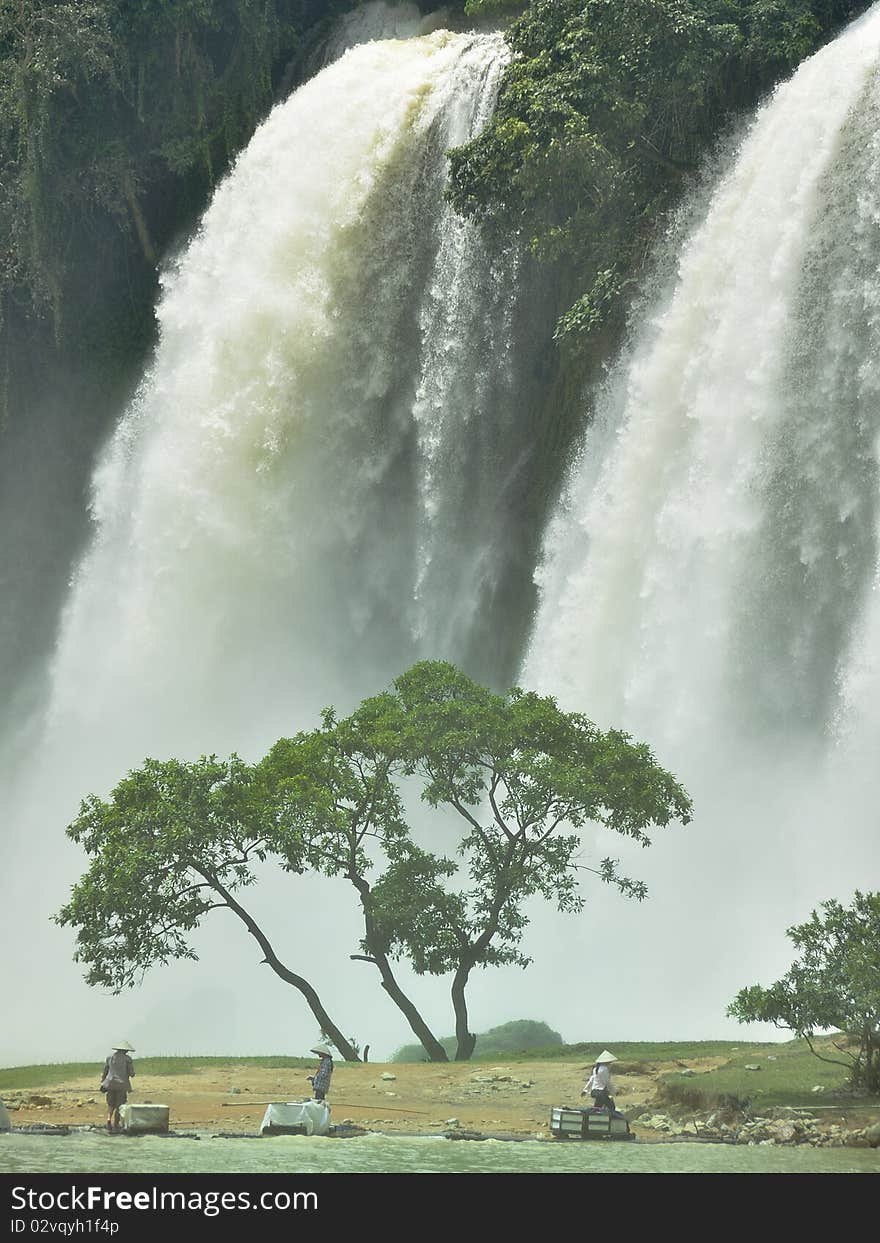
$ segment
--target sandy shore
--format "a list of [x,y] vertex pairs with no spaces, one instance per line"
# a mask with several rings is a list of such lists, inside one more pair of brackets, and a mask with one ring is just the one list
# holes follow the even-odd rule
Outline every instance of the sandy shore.
[[[350,1122],[369,1129],[407,1133],[433,1133],[455,1129],[521,1136],[547,1135],[551,1107],[584,1104],[579,1095],[591,1068],[583,1061],[551,1061],[506,1063],[420,1064],[336,1063],[329,1098],[334,1123]],[[131,1101],[168,1104],[172,1128],[257,1132],[268,1101],[298,1101],[311,1095],[305,1071],[216,1065],[180,1076],[136,1075]],[[92,1076],[46,1087],[37,1082],[8,1095],[8,1104],[22,1103],[10,1116],[15,1128],[36,1123],[76,1125],[103,1124],[106,1119],[104,1098],[98,1089],[100,1065]],[[656,1078],[678,1064],[651,1063],[650,1072],[615,1075],[617,1107],[627,1113],[653,1099]],[[689,1063],[696,1072],[717,1066],[721,1059],[702,1059]]]

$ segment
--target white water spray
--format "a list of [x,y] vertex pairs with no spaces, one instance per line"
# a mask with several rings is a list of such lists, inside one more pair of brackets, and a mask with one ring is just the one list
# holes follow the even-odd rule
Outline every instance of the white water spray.
[[[473,233],[442,208],[446,150],[470,136],[487,118],[506,51],[501,38],[440,33],[420,40],[373,43],[349,53],[272,114],[220,189],[178,268],[164,280],[159,356],[101,463],[94,489],[95,542],[77,576],[63,625],[53,676],[52,727],[69,737],[72,723],[99,724],[104,736],[122,735],[131,758],[147,749],[261,743],[326,702],[356,700],[418,655],[421,635],[442,629],[450,655],[466,639],[467,613],[481,598],[479,575],[461,582],[460,564],[498,539],[478,518],[460,539],[452,531],[462,484],[461,460],[472,454],[486,384],[505,384],[505,300],[512,300],[512,282],[491,270]],[[455,578],[428,588],[433,562],[452,545]],[[466,613],[458,635],[453,611]]]
[[[28,768],[3,852],[19,893],[5,900],[2,918],[47,961],[63,963],[63,987],[74,1041],[108,1008],[80,983],[66,936],[47,927],[83,861],[60,837],[87,791],[104,791],[147,754],[193,756],[213,751],[259,755],[276,737],[317,724],[317,709],[331,703],[343,710],[380,688],[421,654],[459,659],[505,557],[506,528],[498,497],[516,451],[506,424],[517,417],[509,335],[516,290],[513,261],[487,259],[476,231],[443,205],[447,150],[472,137],[489,117],[508,50],[500,35],[436,32],[423,38],[374,42],[349,50],[270,115],[218,190],[193,241],[163,280],[157,356],[96,470],[92,492],[93,542],[73,581],[51,672],[51,695],[35,773]],[[356,928],[337,915],[327,964],[311,963],[316,978],[333,979],[337,1009],[375,991],[375,981],[356,966],[347,985],[338,969],[357,944]],[[167,1048],[167,1017],[178,985],[149,979],[140,1037]],[[218,986],[204,1009],[234,1014],[234,1027],[218,1031],[222,1046],[259,1047],[267,1031],[256,1013],[246,1022]],[[3,1032],[0,1059],[40,1053],[34,1002],[14,1030]],[[7,990],[26,990],[27,964],[8,964]],[[42,1051],[60,1055],[47,1031]],[[303,1040],[313,1035],[303,1015]]]
[[595,989],[606,998],[602,1032],[664,1036],[720,1032],[725,1006],[739,987],[776,978],[792,955],[782,931],[827,896],[849,900],[855,887],[878,887],[880,856],[874,825],[879,785],[875,759],[879,717],[875,687],[880,657],[880,610],[877,606],[880,397],[880,77],[880,12],[876,8],[808,62],[762,108],[701,223],[684,246],[674,287],[656,314],[638,326],[627,358],[607,390],[546,541],[539,613],[522,680],[557,695],[565,705],[643,737],[694,794],[697,815],[693,827],[666,831],[646,856],[619,849],[606,833],[590,850],[619,855],[651,881],[652,900],[628,912],[610,895],[600,895],[581,934],[590,947],[601,934],[604,948],[595,965]]

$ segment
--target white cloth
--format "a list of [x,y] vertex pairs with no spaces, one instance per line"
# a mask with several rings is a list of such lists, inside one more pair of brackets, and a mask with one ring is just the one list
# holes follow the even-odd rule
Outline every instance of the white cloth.
[[306,1135],[326,1136],[330,1129],[330,1110],[325,1103],[311,1100],[301,1102],[277,1103],[270,1104],[266,1110],[261,1126],[261,1134],[271,1133],[274,1127],[280,1130],[297,1128],[301,1127]]
[[612,1094],[613,1088],[609,1067],[605,1064],[601,1063],[594,1068],[586,1085],[586,1091],[591,1094],[598,1091],[604,1090]]

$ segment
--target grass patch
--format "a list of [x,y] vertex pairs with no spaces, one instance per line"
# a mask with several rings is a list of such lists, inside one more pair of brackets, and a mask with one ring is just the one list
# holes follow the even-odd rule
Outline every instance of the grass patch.
[[[781,1045],[740,1045],[737,1052],[731,1054],[726,1064],[715,1070],[687,1076],[676,1073],[664,1074],[658,1086],[660,1099],[673,1105],[678,1104],[693,1109],[712,1109],[723,1099],[735,1098],[748,1102],[754,1112],[777,1106],[813,1106],[850,1097],[847,1071],[844,1066],[830,1064],[814,1056],[805,1041],[792,1041]],[[745,1069],[749,1065],[761,1067],[758,1071]],[[824,1091],[817,1093],[812,1090],[820,1085]]]
[[[258,1067],[268,1069],[298,1069],[314,1065],[315,1059],[310,1059],[277,1055],[239,1057],[207,1056],[177,1057],[138,1057],[135,1053],[134,1058],[136,1075],[176,1076],[214,1067]],[[94,1062],[53,1063],[0,1069],[0,1093],[23,1089],[44,1088],[76,1078],[94,1076],[98,1079],[103,1065],[103,1058]]]
[[[747,1044],[741,1041],[663,1042],[656,1043],[640,1042],[594,1041],[525,1050],[504,1054],[503,1060],[512,1061],[537,1060],[581,1060],[586,1064],[601,1051],[607,1048],[623,1063],[651,1063],[680,1060],[684,1061],[707,1057],[735,1056],[734,1050],[748,1050],[746,1061],[758,1051],[772,1051],[780,1047],[774,1044]],[[476,1054],[471,1061],[499,1060],[500,1055],[496,1053]]]

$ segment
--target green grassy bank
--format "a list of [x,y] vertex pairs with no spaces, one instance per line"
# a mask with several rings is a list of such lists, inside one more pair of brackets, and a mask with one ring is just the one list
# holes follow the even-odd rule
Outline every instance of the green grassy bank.
[[[555,1045],[551,1048],[483,1053],[462,1066],[533,1061],[578,1061],[583,1068],[605,1043],[618,1056],[617,1080],[625,1085],[628,1074],[652,1074],[656,1080],[658,1106],[683,1106],[694,1110],[709,1109],[734,1098],[758,1113],[777,1106],[812,1107],[843,1105],[880,1109],[880,1098],[855,1097],[848,1088],[845,1067],[818,1059],[802,1039],[781,1043],[719,1041],[659,1042],[598,1042]],[[271,1055],[244,1057],[203,1056],[139,1057],[136,1065],[141,1074],[155,1076],[181,1075],[212,1067],[299,1069],[312,1065],[313,1059]],[[73,1062],[0,1069],[0,1095],[14,1091],[41,1089],[97,1072],[99,1061],[89,1063]],[[823,1055],[836,1055],[829,1037],[815,1043]],[[707,1071],[700,1066],[703,1059],[724,1059],[721,1065]]]

